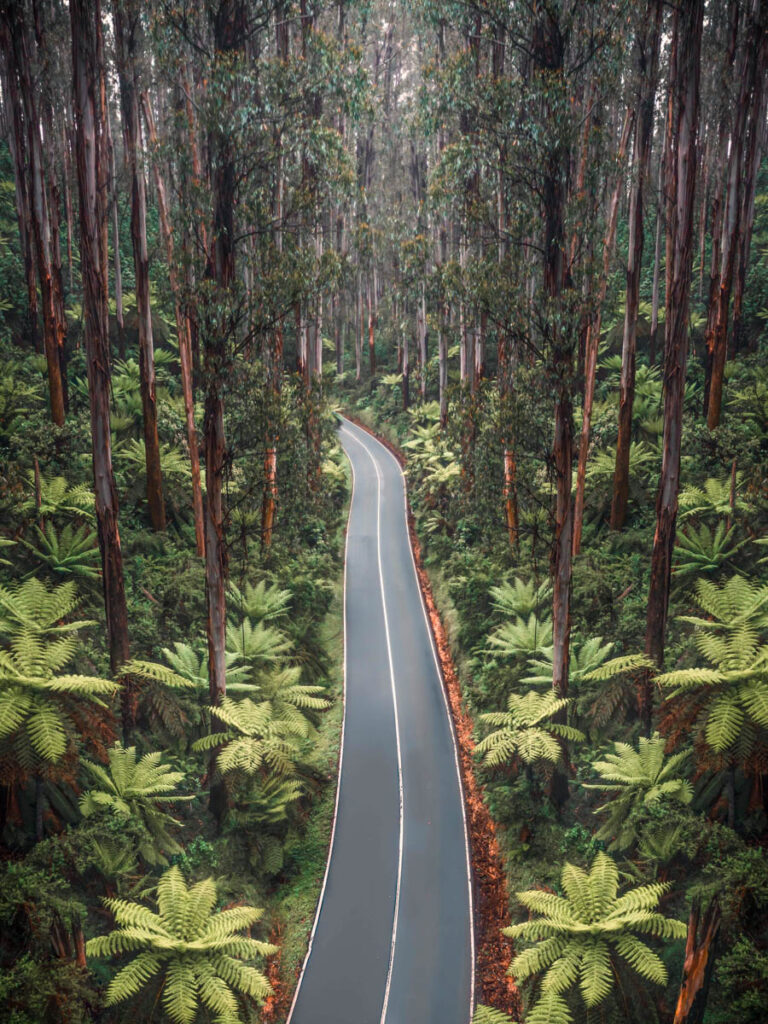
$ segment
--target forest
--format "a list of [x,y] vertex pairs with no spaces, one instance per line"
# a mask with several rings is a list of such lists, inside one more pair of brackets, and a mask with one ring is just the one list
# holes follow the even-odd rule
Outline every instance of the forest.
[[768,0],[0,0],[0,1022],[28,1024],[765,1024],[768,1004]]

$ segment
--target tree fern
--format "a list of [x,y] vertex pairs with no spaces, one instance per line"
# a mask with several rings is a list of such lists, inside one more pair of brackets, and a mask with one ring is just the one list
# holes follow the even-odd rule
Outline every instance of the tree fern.
[[537,586],[530,580],[526,582],[517,577],[510,582],[506,581],[499,586],[490,588],[490,593],[495,609],[507,617],[519,617],[524,618],[537,613],[551,598],[552,588],[547,580]]
[[710,478],[705,481],[701,488],[691,486],[683,489],[679,496],[680,519],[696,516],[702,517],[706,516],[727,517],[735,511],[750,512],[754,506],[742,496],[744,485],[742,472],[737,472],[735,479],[733,509],[731,505],[731,478],[722,479]]
[[480,1005],[479,1004],[472,1019],[472,1024],[515,1024],[512,1018],[504,1012],[488,1006]]
[[113,978],[107,990],[106,1004],[112,1006],[133,998],[155,979],[160,981],[164,1009],[174,1024],[193,1024],[200,1008],[206,1008],[218,1024],[235,1024],[243,1019],[239,1011],[238,993],[260,1005],[271,991],[267,978],[251,962],[276,951],[276,947],[250,937],[250,930],[261,918],[262,910],[244,905],[216,912],[217,892],[215,881],[210,878],[188,887],[176,866],[163,873],[157,887],[157,910],[153,911],[143,905],[119,899],[105,901],[118,926],[109,934],[91,939],[87,945],[88,956],[102,957],[130,953],[135,955]]
[[55,516],[74,516],[92,519],[94,512],[94,499],[92,490],[84,484],[71,486],[64,476],[48,477],[41,473],[39,477],[39,489],[40,505],[37,500],[35,476],[31,473],[27,476],[30,493],[22,505],[25,516],[45,519]]
[[138,852],[150,864],[168,864],[166,854],[181,853],[184,849],[170,836],[169,827],[178,824],[171,816],[161,810],[159,804],[192,800],[191,796],[179,795],[174,787],[185,778],[182,772],[173,771],[169,765],[163,763],[161,752],[151,752],[138,759],[135,747],[124,748],[118,743],[108,751],[109,765],[105,767],[86,761],[85,766],[94,783],[93,787],[85,792],[80,799],[80,808],[84,816],[89,817],[107,812],[139,820],[153,841],[141,845]]
[[240,772],[247,776],[262,774],[288,775],[293,771],[298,748],[297,743],[305,734],[305,729],[288,720],[275,720],[272,705],[266,701],[257,703],[248,698],[238,701],[225,697],[219,706],[209,708],[210,714],[226,727],[224,731],[214,732],[193,743],[193,750],[202,751],[220,748],[217,755],[217,769],[224,775],[234,772]]
[[510,694],[506,712],[487,713],[480,716],[480,722],[497,728],[478,743],[476,749],[484,758],[485,763],[490,766],[497,766],[519,758],[525,765],[542,761],[554,764],[559,760],[562,752],[558,739],[581,741],[585,737],[579,730],[557,722],[549,721],[553,716],[567,708],[571,702],[567,699],[559,699],[551,690],[544,694],[531,691],[523,695]]
[[608,753],[603,761],[594,762],[593,766],[601,778],[599,783],[585,784],[585,788],[596,789],[613,793],[613,797],[594,812],[607,812],[607,819],[596,835],[598,839],[612,839],[610,850],[624,850],[637,839],[637,830],[629,813],[641,807],[648,808],[664,797],[687,805],[692,800],[693,792],[690,782],[679,773],[687,758],[687,751],[668,756],[664,754],[665,740],[656,733],[650,738],[640,737],[637,749],[626,743],[614,742],[614,753]]
[[281,618],[287,613],[292,596],[290,590],[282,589],[277,584],[270,584],[265,580],[260,580],[255,586],[248,583],[243,591],[234,584],[229,585],[228,591],[230,608],[239,611],[241,615],[255,623],[272,621]]
[[552,639],[552,623],[550,618],[541,620],[533,613],[526,619],[519,617],[513,621],[509,621],[496,628],[488,637],[489,651],[506,657],[521,658],[537,657],[541,655],[549,656]]
[[40,772],[43,767],[60,761],[76,734],[75,715],[79,702],[100,702],[100,698],[115,693],[118,685],[100,677],[62,673],[73,660],[78,646],[76,632],[90,623],[83,620],[59,624],[60,615],[71,613],[78,603],[73,585],[65,584],[57,588],[46,588],[36,580],[30,580],[14,588],[0,590],[0,607],[4,613],[0,625],[8,640],[0,650],[0,739],[23,772]]
[[66,524],[59,534],[52,522],[47,522],[43,529],[35,527],[37,543],[33,543],[22,537],[21,542],[35,557],[57,575],[95,579],[100,576],[100,554],[96,535],[85,525],[76,526],[71,523]]
[[565,994],[577,984],[586,1007],[590,1009],[604,1001],[614,984],[616,956],[620,957],[644,979],[663,985],[667,979],[666,968],[658,955],[637,934],[665,939],[684,938],[688,927],[682,922],[665,917],[656,910],[659,900],[669,887],[663,884],[653,884],[633,889],[620,896],[618,868],[612,858],[603,852],[598,852],[589,871],[567,863],[561,873],[562,896],[536,889],[517,893],[517,899],[532,915],[529,920],[503,930],[506,936],[535,943],[516,954],[508,972],[520,982],[534,975],[542,975],[540,997],[527,1015],[527,1021],[570,1020],[570,1013],[564,999]]
[[675,576],[680,577],[697,574],[714,574],[721,570],[748,541],[748,537],[739,541],[734,540],[735,526],[726,529],[726,523],[721,520],[713,529],[705,524],[695,527],[690,525],[677,533],[675,549],[675,560],[672,571]]
[[700,580],[696,586],[699,603],[712,617],[710,621],[689,617],[683,619],[697,625],[693,640],[699,655],[709,665],[671,671],[657,676],[657,682],[672,698],[693,695],[701,706],[699,721],[702,734],[707,744],[720,754],[740,748],[741,757],[748,753],[744,743],[745,734],[751,738],[768,728],[768,645],[762,639],[761,630],[766,618],[765,608],[768,589],[735,577],[720,587]]

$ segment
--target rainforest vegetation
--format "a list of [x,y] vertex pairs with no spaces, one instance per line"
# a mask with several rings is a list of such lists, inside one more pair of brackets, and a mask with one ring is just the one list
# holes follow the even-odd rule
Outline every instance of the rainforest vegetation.
[[[316,910],[331,836],[343,714],[343,562],[351,477],[335,432],[340,412],[379,434],[404,458],[414,533],[458,677],[472,773],[493,825],[491,854],[506,888],[502,907],[476,900],[476,1023],[762,1024],[768,1004],[768,4],[763,0],[146,0],[0,0],[0,1020],[15,1024],[285,1022]],[[472,828],[473,857],[488,839]]]

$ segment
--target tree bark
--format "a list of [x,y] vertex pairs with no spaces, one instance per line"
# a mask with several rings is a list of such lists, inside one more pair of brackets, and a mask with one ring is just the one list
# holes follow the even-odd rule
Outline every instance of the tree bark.
[[[32,78],[32,67],[27,26],[25,22],[23,7],[17,0],[11,0],[7,6],[7,15],[0,19],[2,26],[2,42],[8,69],[8,84],[12,91],[11,102],[20,103],[24,119],[32,234],[34,242],[43,320],[43,339],[47,365],[51,419],[58,426],[63,426],[65,419],[65,394],[62,376],[62,362],[59,350],[66,336],[66,326],[61,323],[57,307],[52,261],[52,245],[45,165],[37,100],[38,91]],[[13,91],[18,91],[14,102]]]
[[12,55],[8,23],[4,22],[0,28],[1,48],[4,58],[0,67],[2,74],[0,81],[4,95],[8,98],[8,118],[9,122],[7,139],[13,164],[17,219],[27,293],[27,334],[33,347],[37,352],[39,344],[37,279],[31,209],[28,185],[26,147],[21,106]]
[[164,531],[166,526],[157,420],[156,384],[150,290],[146,216],[146,187],[143,167],[140,158],[141,138],[137,57],[140,46],[140,9],[133,0],[114,0],[114,21],[126,161],[131,184],[131,233],[134,261],[138,322],[140,383],[143,417],[147,500],[153,531]]
[[649,176],[661,25],[663,7],[661,0],[650,0],[642,26],[638,28],[637,44],[639,61],[639,74],[634,149],[635,174],[631,192],[629,220],[629,251],[627,264],[625,317],[622,350],[617,446],[610,525],[612,530],[621,530],[625,524],[629,494],[630,452],[635,381],[638,307],[644,238],[643,224],[645,187]]
[[[169,281],[173,295],[185,413],[186,427],[191,469],[196,546],[198,556],[203,557],[205,553],[205,522],[201,483],[200,462],[195,413],[192,377],[192,359],[190,318],[184,313],[181,290],[176,269],[173,234],[169,213],[165,185],[157,160],[154,160],[153,168],[161,233],[165,242]],[[141,97],[149,141],[154,146],[158,144],[157,134],[149,98],[145,91]]]
[[[111,461],[109,340],[108,333],[108,284],[106,271],[107,175],[104,92],[102,86],[103,48],[100,0],[70,0],[75,122],[75,154],[80,204],[80,243],[93,458],[95,503],[102,567],[107,629],[112,672],[116,673],[129,656],[127,612],[118,521],[118,501]],[[124,705],[124,724],[130,728],[131,708]]]
[[690,913],[681,984],[675,1011],[673,1024],[702,1024],[717,952],[717,942],[721,921],[721,913],[719,903],[716,898],[709,905],[699,928],[701,907],[698,900],[694,901]]
[[[699,93],[703,0],[692,0],[689,4],[675,9],[670,59],[670,117],[668,126],[667,199],[667,294],[665,336],[663,457],[656,504],[656,520],[647,611],[646,653],[658,668],[663,665],[665,634],[678,503],[683,406],[689,336],[688,319],[692,266],[693,230],[696,169],[696,139],[699,111]],[[651,672],[644,672],[640,685],[640,711],[646,735],[650,735],[653,706]]]
[[[711,431],[720,424],[725,365],[727,353],[727,335],[730,302],[739,237],[744,191],[744,165],[747,147],[747,129],[750,107],[754,104],[758,111],[762,109],[766,61],[766,34],[761,13],[760,0],[752,0],[745,27],[740,74],[740,89],[728,160],[728,183],[723,224],[719,286],[714,296],[715,314],[708,319],[707,349],[712,355],[707,423]],[[709,333],[709,324],[714,320],[713,333]]]
[[586,470],[589,452],[592,413],[601,327],[602,306],[606,296],[610,266],[614,248],[620,198],[624,179],[626,151],[635,116],[633,107],[629,107],[626,112],[617,154],[618,173],[609,208],[603,247],[603,265],[597,293],[595,311],[587,326],[585,349],[585,373],[582,419],[577,472],[577,483],[574,503],[573,556],[579,555],[583,526]]

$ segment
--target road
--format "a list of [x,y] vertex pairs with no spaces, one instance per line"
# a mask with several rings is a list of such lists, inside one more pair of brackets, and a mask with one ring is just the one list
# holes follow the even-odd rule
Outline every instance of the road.
[[345,572],[345,709],[337,804],[327,870],[307,956],[288,1019],[289,1024],[468,1024],[473,996],[474,944],[466,826],[454,734],[406,529],[404,477],[391,452],[364,431],[344,419],[339,437],[351,464],[354,482],[347,536]]

